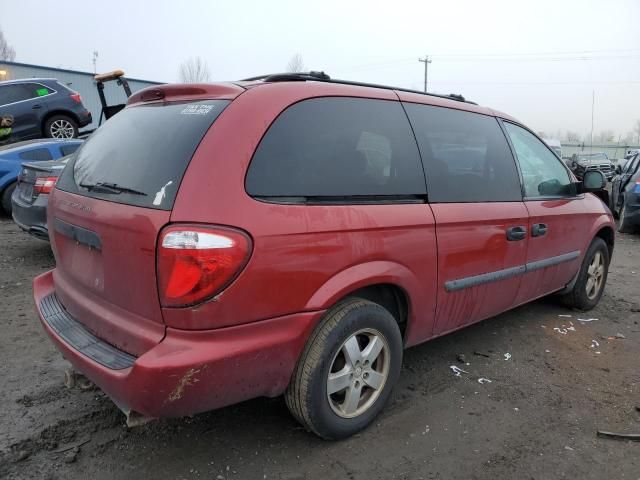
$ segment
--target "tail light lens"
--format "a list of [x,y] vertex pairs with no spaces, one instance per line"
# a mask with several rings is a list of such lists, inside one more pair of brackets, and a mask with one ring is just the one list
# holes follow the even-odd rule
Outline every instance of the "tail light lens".
[[48,194],[52,191],[56,184],[58,177],[38,177],[35,182],[34,187],[34,192],[41,194]]
[[74,93],[70,95],[70,98],[77,103],[82,103],[82,99],[80,94],[78,93]]
[[163,307],[183,307],[200,303],[218,294],[234,280],[248,262],[252,247],[250,238],[242,231],[221,227],[207,227],[188,225],[172,225],[161,232],[158,245],[157,256],[158,283],[160,300]]

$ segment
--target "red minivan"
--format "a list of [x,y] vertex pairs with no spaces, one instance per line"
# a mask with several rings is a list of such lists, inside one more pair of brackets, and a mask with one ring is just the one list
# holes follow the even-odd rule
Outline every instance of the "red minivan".
[[438,96],[383,86],[333,80],[323,73],[271,75],[242,82],[156,86],[133,94],[124,110],[96,131],[70,160],[49,200],[48,225],[57,268],[34,279],[35,303],[44,328],[68,362],[102,388],[126,414],[145,418],[190,415],[256,397],[284,395],[290,410],[307,429],[327,439],[345,438],[367,426],[384,406],[400,373],[403,349],[469,325],[548,294],[557,293],[572,307],[588,310],[597,304],[603,292],[614,241],[614,223],[607,207],[597,196],[606,182],[600,172],[589,172],[580,183],[537,135],[512,118],[455,96]]

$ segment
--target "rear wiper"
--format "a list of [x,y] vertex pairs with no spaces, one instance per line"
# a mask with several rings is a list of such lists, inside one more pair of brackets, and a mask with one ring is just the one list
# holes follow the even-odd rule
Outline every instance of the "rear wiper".
[[105,182],[98,182],[93,184],[85,183],[80,183],[79,186],[88,190],[89,191],[95,191],[101,193],[117,194],[124,193],[130,193],[128,194],[147,196],[147,194],[141,191],[119,185],[115,183]]

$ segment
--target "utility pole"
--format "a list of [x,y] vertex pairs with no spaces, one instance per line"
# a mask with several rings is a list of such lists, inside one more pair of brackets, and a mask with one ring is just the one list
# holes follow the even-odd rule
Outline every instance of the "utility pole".
[[94,69],[94,74],[96,74],[96,67],[98,55],[98,51],[93,51],[93,57],[92,61]]
[[592,99],[591,120],[591,133],[590,144],[591,142],[590,148],[590,152],[592,152],[593,148],[593,140],[594,120],[594,115],[595,95],[595,90],[592,90]]
[[425,64],[424,77],[424,92],[427,93],[428,75],[428,66],[432,61],[427,54],[424,59],[418,58],[419,62],[421,62]]

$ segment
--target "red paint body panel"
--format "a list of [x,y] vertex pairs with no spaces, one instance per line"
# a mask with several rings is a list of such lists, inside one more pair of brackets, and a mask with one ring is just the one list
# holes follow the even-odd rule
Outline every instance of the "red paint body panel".
[[[57,296],[70,314],[81,321],[91,332],[122,350],[135,355],[142,353],[158,343],[164,335],[164,326],[158,298],[155,269],[156,260],[155,251],[157,233],[162,226],[168,222],[170,212],[137,207],[90,198],[55,189],[49,197],[49,209],[48,223],[52,247],[57,261],[53,276]],[[99,237],[102,244],[101,249],[90,248],[57,231],[55,225],[56,220],[94,232]]]
[[557,265],[526,273],[522,280],[517,303],[519,304],[559,290],[569,283],[580,267],[586,249],[584,237],[592,222],[591,218],[586,214],[583,195],[576,198],[552,200],[540,200],[526,201],[525,204],[529,212],[529,232],[534,224],[545,223],[549,228],[544,236],[530,237],[527,250],[527,263],[533,262],[576,251],[580,251],[580,256],[574,260],[561,263]]
[[[613,228],[611,214],[595,196],[558,201],[450,204],[292,205],[261,202],[248,196],[244,187],[246,171],[255,150],[269,126],[287,106],[310,97],[345,96],[423,103],[495,116],[491,109],[446,99],[390,90],[317,82],[281,82],[243,88],[234,84],[158,86],[168,100],[223,98],[233,100],[218,117],[197,148],[183,178],[171,212],[113,203],[55,190],[49,201],[49,229],[57,263],[56,269],[34,279],[34,298],[39,309],[40,300],[54,291],[69,313],[99,338],[140,358],[127,370],[109,370],[79,353],[42,322],[46,331],[73,366],[93,380],[121,406],[151,416],[184,416],[259,396],[273,396],[283,393],[309,334],[330,306],[361,287],[377,284],[392,284],[404,292],[409,306],[405,342],[407,347],[501,312],[569,283],[580,260],[561,268],[553,267],[452,292],[445,289],[446,282],[525,265],[528,262],[586,248],[601,228]],[[252,238],[253,252],[244,270],[223,292],[203,304],[187,308],[160,308],[156,277],[156,244],[159,232],[166,224],[182,222],[229,226],[244,230]],[[102,242],[101,250],[90,249],[55,231],[55,219],[95,232]],[[545,237],[508,242],[506,228],[546,222],[551,230]],[[132,104],[142,101],[142,93],[130,98]]]
[[438,256],[438,296],[435,334],[439,335],[443,333],[500,313],[514,306],[520,282],[520,276],[475,286],[457,291],[447,292],[445,288],[445,282],[520,266],[525,263],[527,240],[517,241],[508,241],[506,237],[507,228],[515,226],[526,226],[528,214],[523,202],[497,202],[493,203],[431,204],[437,226]]
[[[43,327],[56,346],[76,369],[90,378],[124,410],[133,410],[151,417],[171,417],[188,415],[221,407],[259,396],[277,396],[285,390],[296,362],[311,330],[324,312],[304,313],[260,322],[247,326],[198,332],[186,332],[168,328],[166,336],[161,342],[138,358],[133,367],[122,370],[111,370],[92,361],[67,344],[43,321]],[[39,309],[40,300],[54,290],[52,271],[34,279],[34,297],[41,320],[43,314]]]

